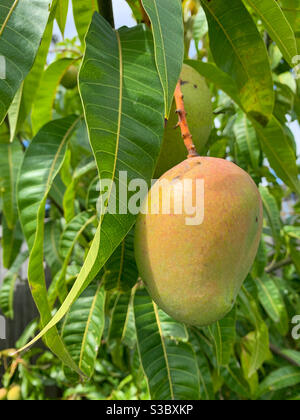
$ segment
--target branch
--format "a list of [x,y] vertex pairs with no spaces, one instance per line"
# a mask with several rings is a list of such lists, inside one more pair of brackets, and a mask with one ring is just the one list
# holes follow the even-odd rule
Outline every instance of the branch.
[[283,260],[278,262],[279,263],[271,264],[271,266],[267,267],[265,271],[268,273],[268,274],[273,272],[279,270],[279,269],[291,264],[292,263],[292,259],[291,258],[287,258]]
[[286,355],[281,352],[281,350],[271,343],[270,344],[270,350],[275,354],[288,362],[292,365],[299,367],[300,365],[295,361]]
[[184,101],[184,97],[181,88],[182,84],[182,80],[180,79],[177,84],[175,92],[176,112],[178,115],[179,121],[177,125],[181,130],[183,140],[188,152],[188,158],[191,158],[199,156],[197,152],[194,144],[192,139],[192,135],[190,132],[186,118],[187,114],[185,110]]
[[98,5],[100,14],[110,23],[113,28],[115,28],[114,18],[113,11],[112,0],[98,0]]

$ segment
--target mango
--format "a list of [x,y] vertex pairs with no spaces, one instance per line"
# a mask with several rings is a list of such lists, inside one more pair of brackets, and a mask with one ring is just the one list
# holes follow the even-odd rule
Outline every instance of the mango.
[[67,90],[71,90],[75,88],[77,86],[78,70],[76,66],[72,65],[67,69],[67,70],[62,78],[61,83],[61,85],[67,89]]
[[[204,78],[194,69],[188,65],[184,65],[180,76],[183,83],[182,88],[182,92],[184,96],[185,109],[187,113],[187,119],[190,131],[193,137],[193,141],[197,150],[200,155],[207,142],[211,132],[213,119],[213,115],[210,91]],[[173,103],[169,119],[165,128],[161,152],[159,158],[155,172],[154,178],[158,178],[165,172],[186,159],[187,155],[187,151],[182,138],[180,129],[176,127],[178,120],[175,101]]]
[[21,389],[19,385],[15,385],[10,388],[7,394],[7,400],[10,401],[14,401],[21,400]]
[[6,399],[7,394],[7,390],[5,388],[1,388],[0,391],[0,401],[2,401]]
[[[196,157],[185,160],[162,176],[152,187],[138,217],[135,232],[135,256],[140,275],[152,298],[160,308],[176,320],[193,326],[207,326],[223,318],[233,307],[240,289],[252,266],[259,246],[263,220],[263,211],[261,198],[258,190],[251,177],[234,163],[221,159],[206,157]],[[169,195],[170,209],[165,206]]]

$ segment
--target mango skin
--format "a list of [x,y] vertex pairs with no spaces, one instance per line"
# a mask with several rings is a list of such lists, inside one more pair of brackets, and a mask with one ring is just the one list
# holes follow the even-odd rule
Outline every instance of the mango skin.
[[[135,255],[139,272],[152,298],[160,308],[175,319],[188,325],[207,326],[223,318],[232,308],[240,289],[252,266],[258,249],[263,223],[263,211],[261,198],[258,189],[249,175],[236,165],[226,160],[206,157],[198,157],[186,160],[166,173],[161,179],[166,179],[175,183],[187,179],[204,179],[204,217],[202,225],[186,226],[186,214],[175,214],[171,205],[171,214],[139,214],[135,231]],[[153,204],[148,193],[148,208]],[[156,195],[156,200],[161,204],[161,195]],[[158,181],[151,189],[159,189]],[[143,212],[147,207],[147,200],[144,201]],[[192,195],[196,192],[194,180]],[[170,188],[171,197],[174,197],[173,188]]]
[[11,387],[7,394],[7,400],[10,401],[16,401],[21,400],[21,390],[20,386],[16,385],[12,387]]
[[[199,154],[202,151],[207,142],[211,132],[213,120],[213,114],[210,91],[205,80],[196,70],[189,66],[184,64],[180,78],[183,80],[182,91],[184,97],[185,109],[187,113],[187,119],[190,131],[193,136],[193,141]],[[167,171],[187,158],[187,152],[179,128],[175,129],[178,119],[176,112],[176,108],[175,101],[173,101],[171,112],[164,133],[162,148],[155,172],[154,178],[158,178]]]

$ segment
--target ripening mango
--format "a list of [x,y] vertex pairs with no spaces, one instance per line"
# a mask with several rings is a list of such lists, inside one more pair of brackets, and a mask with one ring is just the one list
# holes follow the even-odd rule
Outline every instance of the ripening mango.
[[[194,157],[186,160],[164,174],[152,188],[138,218],[135,233],[135,255],[140,274],[151,296],[158,306],[175,319],[190,325],[207,326],[223,318],[232,308],[243,282],[250,270],[256,255],[261,235],[263,216],[262,201],[256,185],[247,173],[231,162],[221,159],[205,157]],[[163,201],[169,194],[171,198],[169,215],[163,208]],[[199,223],[193,223],[191,208],[200,216],[194,220]],[[183,211],[179,213],[180,203]],[[180,193],[184,187],[184,194]],[[186,206],[189,201],[192,205]]]

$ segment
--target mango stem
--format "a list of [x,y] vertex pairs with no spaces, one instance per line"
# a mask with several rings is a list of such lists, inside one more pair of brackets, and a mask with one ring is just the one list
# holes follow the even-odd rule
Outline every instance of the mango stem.
[[192,135],[189,129],[187,118],[187,114],[185,110],[184,101],[184,97],[182,92],[181,87],[183,83],[180,78],[176,87],[174,96],[176,104],[176,112],[178,116],[179,121],[178,122],[177,127],[180,127],[182,135],[183,140],[188,152],[187,158],[191,158],[199,156],[199,155],[193,142]]

